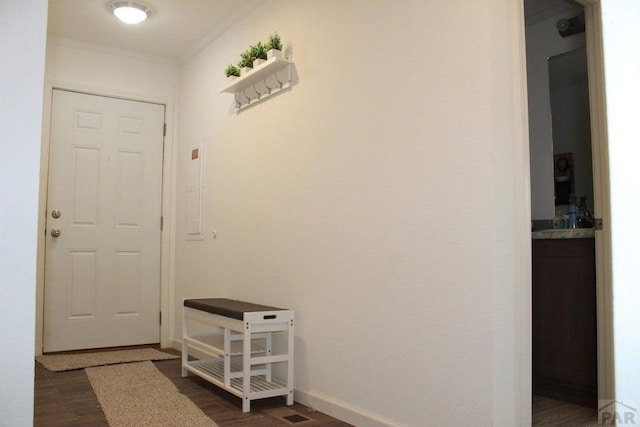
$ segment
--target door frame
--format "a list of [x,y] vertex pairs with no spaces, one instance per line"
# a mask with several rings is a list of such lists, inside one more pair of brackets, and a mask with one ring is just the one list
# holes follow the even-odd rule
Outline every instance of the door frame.
[[598,374],[598,400],[615,400],[615,394],[613,323],[613,297],[611,233],[609,164],[605,91],[603,48],[603,39],[600,0],[577,0],[585,8],[587,62],[589,81],[590,112],[594,194],[594,215],[603,220],[603,229],[595,233],[596,256],[597,346]]
[[175,199],[174,195],[175,169],[175,148],[174,139],[175,101],[161,96],[134,94],[108,89],[46,79],[45,84],[43,107],[39,203],[36,284],[36,330],[35,355],[41,355],[43,351],[45,263],[46,249],[46,225],[51,115],[53,90],[57,89],[134,101],[165,105],[166,134],[163,148],[162,197],[161,214],[163,218],[163,228],[161,232],[160,273],[160,344],[162,348],[171,346],[171,327],[173,323],[171,305],[174,295],[174,265],[175,241],[174,237]]

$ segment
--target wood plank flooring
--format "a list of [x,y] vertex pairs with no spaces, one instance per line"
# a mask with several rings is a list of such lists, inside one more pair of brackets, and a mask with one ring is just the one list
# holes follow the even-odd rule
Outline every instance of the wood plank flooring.
[[[194,376],[182,379],[180,360],[154,361],[155,366],[176,385],[179,390],[193,401],[198,407],[221,427],[241,427],[314,426],[341,427],[350,425],[318,412],[314,412],[299,403],[287,408],[283,397],[253,401],[251,413],[242,413],[240,399]],[[35,376],[35,395],[34,426],[59,427],[99,427],[108,425],[90,384],[84,370],[60,372],[51,372],[36,363]],[[538,427],[567,426],[593,427],[598,426],[597,410],[566,403],[543,397],[533,396],[532,426]],[[290,422],[283,418],[290,415],[304,417],[310,420],[296,423]]]
[[[194,376],[186,378],[181,377],[181,360],[155,361],[155,366],[176,385],[180,392],[188,397],[207,415],[221,427],[242,427],[313,426],[341,427],[350,425],[319,412],[315,412],[304,406],[297,403],[290,407],[286,406],[284,397],[252,401],[250,413],[242,413],[240,399]],[[106,420],[84,370],[60,372],[51,372],[36,363],[35,378],[34,426],[63,427],[109,426]],[[292,422],[301,417],[309,419],[293,423],[283,417],[293,416]]]
[[533,396],[532,407],[532,426],[537,427],[550,427],[554,426],[573,427],[599,427],[597,409],[589,408],[560,401],[538,396]]

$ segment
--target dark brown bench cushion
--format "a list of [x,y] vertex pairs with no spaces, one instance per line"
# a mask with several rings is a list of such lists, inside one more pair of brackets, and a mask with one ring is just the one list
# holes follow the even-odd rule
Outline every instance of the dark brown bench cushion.
[[222,316],[236,319],[243,320],[243,313],[248,312],[277,311],[283,311],[285,309],[246,302],[223,298],[205,298],[201,299],[188,299],[184,300],[184,306]]

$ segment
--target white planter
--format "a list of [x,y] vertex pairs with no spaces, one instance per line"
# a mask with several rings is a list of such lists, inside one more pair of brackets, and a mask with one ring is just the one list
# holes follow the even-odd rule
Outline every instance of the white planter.
[[253,68],[256,68],[263,63],[267,61],[266,60],[258,58],[253,61]]
[[283,57],[283,52],[280,50],[275,49],[271,49],[267,51],[267,58],[268,60],[275,57],[279,59],[282,59]]
[[252,69],[251,67],[243,67],[240,69],[241,75],[243,75],[249,73],[249,72],[253,70]]
[[231,76],[227,76],[227,79],[228,81],[232,81],[236,79],[238,77],[234,75],[229,75]]

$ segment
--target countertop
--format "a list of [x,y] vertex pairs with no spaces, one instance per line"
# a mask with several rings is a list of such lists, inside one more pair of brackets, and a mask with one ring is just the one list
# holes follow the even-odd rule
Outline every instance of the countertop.
[[532,239],[567,239],[590,238],[594,238],[594,228],[578,228],[574,229],[548,229],[531,232]]

